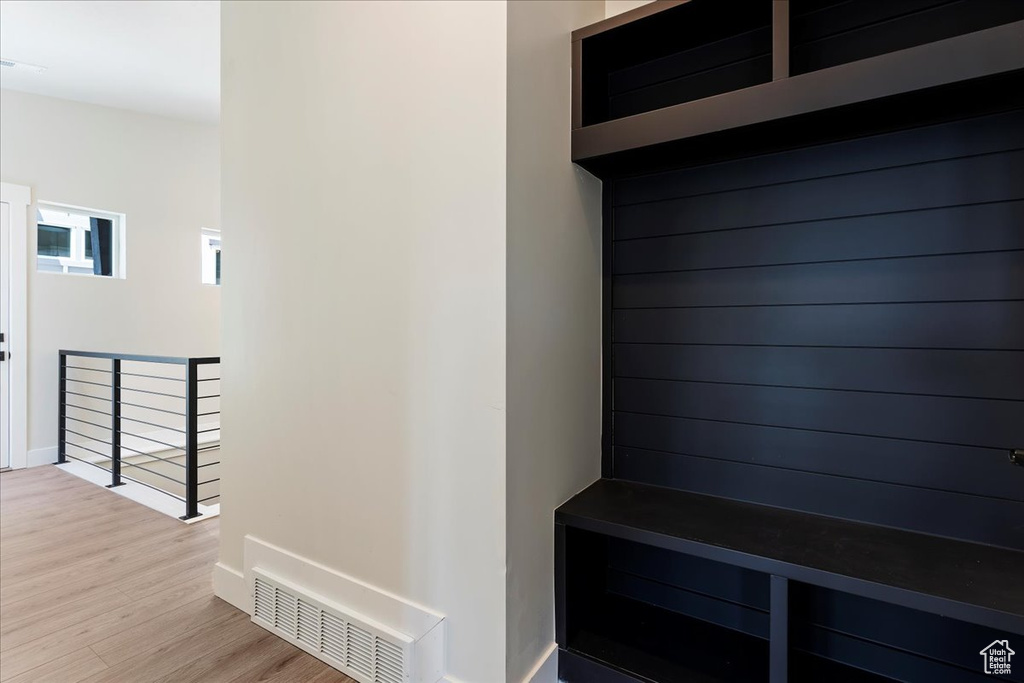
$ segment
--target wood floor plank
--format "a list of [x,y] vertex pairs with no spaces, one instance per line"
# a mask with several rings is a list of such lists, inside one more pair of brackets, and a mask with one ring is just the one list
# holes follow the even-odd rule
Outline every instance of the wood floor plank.
[[108,554],[97,557],[82,559],[69,556],[47,570],[23,576],[13,575],[6,577],[0,585],[0,606],[53,589],[56,586],[72,583],[85,577],[95,577],[98,581],[117,580],[136,574],[148,568],[194,552],[217,547],[216,541],[183,528],[172,533],[156,535],[146,541],[121,547]]
[[[10,680],[10,683],[78,683],[88,677],[106,669],[107,665],[94,653],[88,648],[83,648],[46,663]],[[0,667],[0,674],[2,674],[2,667]]]
[[213,596],[211,578],[219,547],[219,519],[186,525],[51,466],[0,474],[0,680],[4,683],[238,683],[353,683],[351,679],[251,622],[248,615]]
[[240,638],[219,648],[207,657],[187,664],[168,675],[156,680],[155,683],[226,683],[237,677],[242,677],[248,681],[255,680],[254,672],[304,654],[304,653],[266,631],[250,624],[251,628]]
[[236,611],[190,632],[184,632],[154,648],[141,652],[87,679],[82,683],[119,683],[130,679],[138,683],[150,683],[173,673],[190,662],[204,659],[226,644],[230,644],[249,633],[253,626],[246,616]]
[[[323,674],[326,667],[320,661],[301,651],[288,657],[280,659],[258,671],[252,672],[247,676],[241,676],[231,679],[228,683],[308,683],[311,679]],[[328,679],[343,682],[351,682],[351,679],[338,672],[327,669],[334,675],[341,678]]]
[[91,591],[79,599],[53,604],[32,613],[26,613],[21,619],[9,620],[6,613],[0,628],[0,653],[4,652],[30,641],[109,612],[113,609],[127,605],[132,601],[120,591],[104,587],[100,590]]
[[104,639],[92,643],[89,647],[108,665],[112,666],[160,646],[184,633],[189,633],[212,623],[216,623],[229,616],[239,616],[239,611],[221,600],[211,595],[205,595],[178,608],[157,616],[127,632],[121,632]]

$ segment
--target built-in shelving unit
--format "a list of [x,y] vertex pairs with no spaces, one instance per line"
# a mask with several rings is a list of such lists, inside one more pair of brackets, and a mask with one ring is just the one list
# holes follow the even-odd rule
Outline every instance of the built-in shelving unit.
[[[655,2],[658,12],[641,7],[632,23],[617,17],[574,33],[574,121],[572,137],[572,160],[578,163],[645,147],[1014,71],[1024,68],[1024,4],[1012,0],[966,0],[940,3],[935,0],[887,2],[856,0],[847,3],[799,2],[794,35],[788,20],[793,10],[771,12],[771,5],[790,5],[776,0],[719,3],[694,0],[685,3]],[[942,5],[919,13],[929,18],[943,8],[942,18],[956,23],[911,22],[915,14],[903,18],[895,38],[881,44],[867,29],[853,33],[852,48],[811,56],[811,47],[823,42],[812,29],[814,17],[827,18],[826,9],[841,4],[848,15],[853,14],[850,4],[874,13],[885,7],[893,14],[899,6]],[[736,44],[737,36],[722,41],[720,34],[731,31],[706,29],[710,20],[747,29],[773,17],[775,41],[769,46],[774,52],[764,55],[765,26],[739,35],[761,37],[747,42],[747,58],[733,53],[739,64],[760,64],[758,73],[737,75],[737,66],[711,67],[698,75],[711,81],[698,87],[693,84],[698,74],[683,75],[683,66],[668,74],[664,63],[690,65],[693,55],[724,49],[723,45]],[[653,45],[676,42],[663,36],[663,26],[679,24],[709,42],[635,64],[629,57],[631,45],[644,45],[643,58],[663,53]],[[652,83],[628,96],[631,107],[609,104],[609,92],[618,92],[611,83]],[[797,67],[792,75],[770,67],[773,53],[777,62]],[[779,36],[805,40],[794,53]],[[916,26],[929,30],[922,34],[905,33]],[[810,5],[824,6],[819,12],[810,12]],[[593,54],[598,63],[592,66],[587,57]],[[965,14],[977,17],[972,21],[963,20]]]
[[[603,478],[556,510],[556,623],[561,681],[595,683],[694,681],[838,682],[905,681],[935,683],[985,681],[980,650],[997,639],[1024,644],[1024,456],[1012,455],[1024,446],[1024,3],[1013,0],[694,0],[654,2],[573,33],[572,158],[604,181]],[[1024,683],[1024,664],[1003,679]]]

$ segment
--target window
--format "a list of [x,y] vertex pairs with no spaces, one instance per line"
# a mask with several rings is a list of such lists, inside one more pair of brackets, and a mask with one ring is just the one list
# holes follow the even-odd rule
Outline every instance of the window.
[[45,272],[92,275],[123,278],[125,270],[123,245],[125,216],[120,214],[51,203],[39,202],[37,208],[37,271]]
[[202,257],[202,284],[221,285],[221,234],[219,230],[204,228],[201,231]]

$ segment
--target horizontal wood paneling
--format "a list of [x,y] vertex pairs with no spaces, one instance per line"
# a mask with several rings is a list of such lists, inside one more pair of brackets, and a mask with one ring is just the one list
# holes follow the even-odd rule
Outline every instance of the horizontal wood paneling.
[[615,274],[643,273],[779,265],[957,254],[1024,249],[1024,199],[1004,202],[837,219],[715,232],[709,232],[617,242],[613,246]]
[[608,94],[613,97],[635,90],[661,84],[676,79],[681,79],[748,59],[753,55],[768,54],[771,50],[771,26],[766,26],[735,35],[731,35],[711,43],[699,45],[653,60],[612,72],[608,77]]
[[612,570],[609,574],[607,587],[610,592],[676,612],[701,620],[761,638],[768,638],[769,617],[767,612],[754,610],[744,606],[715,599],[704,595],[654,581],[629,573]]
[[792,646],[797,649],[827,656],[829,659],[898,681],[911,681],[951,683],[990,683],[992,677],[983,674],[980,665],[971,671],[910,653],[818,628],[802,630],[798,628],[790,634]]
[[[791,588],[791,618],[797,631],[813,627],[827,628],[847,635],[915,653],[972,671],[978,671],[979,651],[983,646],[1008,635],[989,628],[850,594],[794,582]],[[1006,680],[1024,682],[1024,670],[1019,669],[1012,674],[1002,677]],[[968,648],[965,643],[980,642],[981,646]]]
[[918,302],[1024,300],[1024,250],[1005,252],[777,266],[766,266],[619,276],[614,284],[616,308],[645,307],[695,307]]
[[[867,480],[1024,502],[1024,469],[1008,467],[1006,450],[978,447],[804,430],[625,413],[616,413],[614,421],[615,442],[624,450],[634,449],[670,453]],[[903,495],[912,495],[912,488],[906,488]]]
[[615,440],[620,447],[667,452],[823,474],[1006,499],[1024,503],[1024,468],[1007,467],[1007,451],[1000,449],[899,440],[881,437],[810,431],[806,430],[618,412],[614,420]]
[[769,609],[769,582],[766,574],[690,555],[684,555],[656,547],[611,537],[608,541],[608,566],[614,570],[631,573],[650,580],[764,612]]
[[730,0],[728,7],[715,0],[690,0],[652,16],[582,39],[581,52],[582,71],[581,122],[585,126],[771,81],[771,5],[760,0]]
[[969,538],[978,542],[1024,550],[1024,503],[826,475],[785,469],[617,446],[615,453],[616,476],[627,480],[773,506],[812,511],[818,514],[901,528],[919,532],[956,538]]
[[793,0],[791,11],[791,73],[796,75],[956,36],[1024,18],[1024,4],[1014,0],[889,0],[882,2],[867,0],[830,4],[806,0]]
[[1018,109],[965,120],[931,125],[872,136],[817,145],[766,155],[741,158],[718,163],[685,167],[685,160],[681,160],[682,169],[612,181],[612,202],[617,206],[648,202],[860,172],[870,170],[998,152],[1024,147],[1024,111]]
[[615,410],[620,411],[868,435],[946,443],[975,445],[1009,450],[1024,442],[1024,404],[1012,401],[774,387],[622,378],[615,380]]
[[926,394],[959,397],[1024,400],[1024,352],[847,348],[746,346],[697,346],[616,344],[613,349],[617,377],[679,380],[898,393]]
[[759,52],[747,58],[645,87],[613,95],[609,99],[610,118],[619,118],[740,89],[771,81],[772,74],[772,60],[770,52],[763,49]]
[[608,187],[611,224],[610,294],[611,472],[619,478],[1014,547],[1024,546],[1024,519],[1024,470],[1008,463],[1009,450],[1024,447],[1024,110],[1018,109],[934,125],[613,181]]
[[613,314],[614,340],[622,343],[780,345],[787,346],[878,347],[1024,350],[1024,302],[957,303],[828,305],[732,308],[634,309],[615,310]]
[[1024,150],[1002,152],[812,179],[618,207],[614,215],[614,239],[632,239],[847,217],[1008,200],[1024,199]]

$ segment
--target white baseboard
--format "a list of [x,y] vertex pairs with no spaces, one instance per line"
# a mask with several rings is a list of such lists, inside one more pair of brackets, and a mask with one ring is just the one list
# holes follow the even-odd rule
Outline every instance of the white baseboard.
[[250,613],[250,606],[251,600],[244,577],[242,573],[218,561],[214,566],[213,579],[213,586],[215,595],[243,612]]
[[558,648],[557,643],[552,642],[536,663],[529,673],[523,678],[523,683],[557,683],[558,679],[558,673],[557,658]]
[[57,461],[57,448],[55,446],[37,449],[28,451],[26,466],[31,467],[53,464]]
[[[522,683],[558,683],[557,672],[557,656],[558,648],[557,643],[552,642],[528,673],[522,678]],[[441,683],[465,683],[465,682],[451,675],[447,675],[441,681]]]
[[402,597],[252,536],[246,534],[244,542],[243,574],[246,578],[248,595],[252,595],[252,569],[257,568],[302,588],[382,625],[418,639],[444,621],[444,616]]

